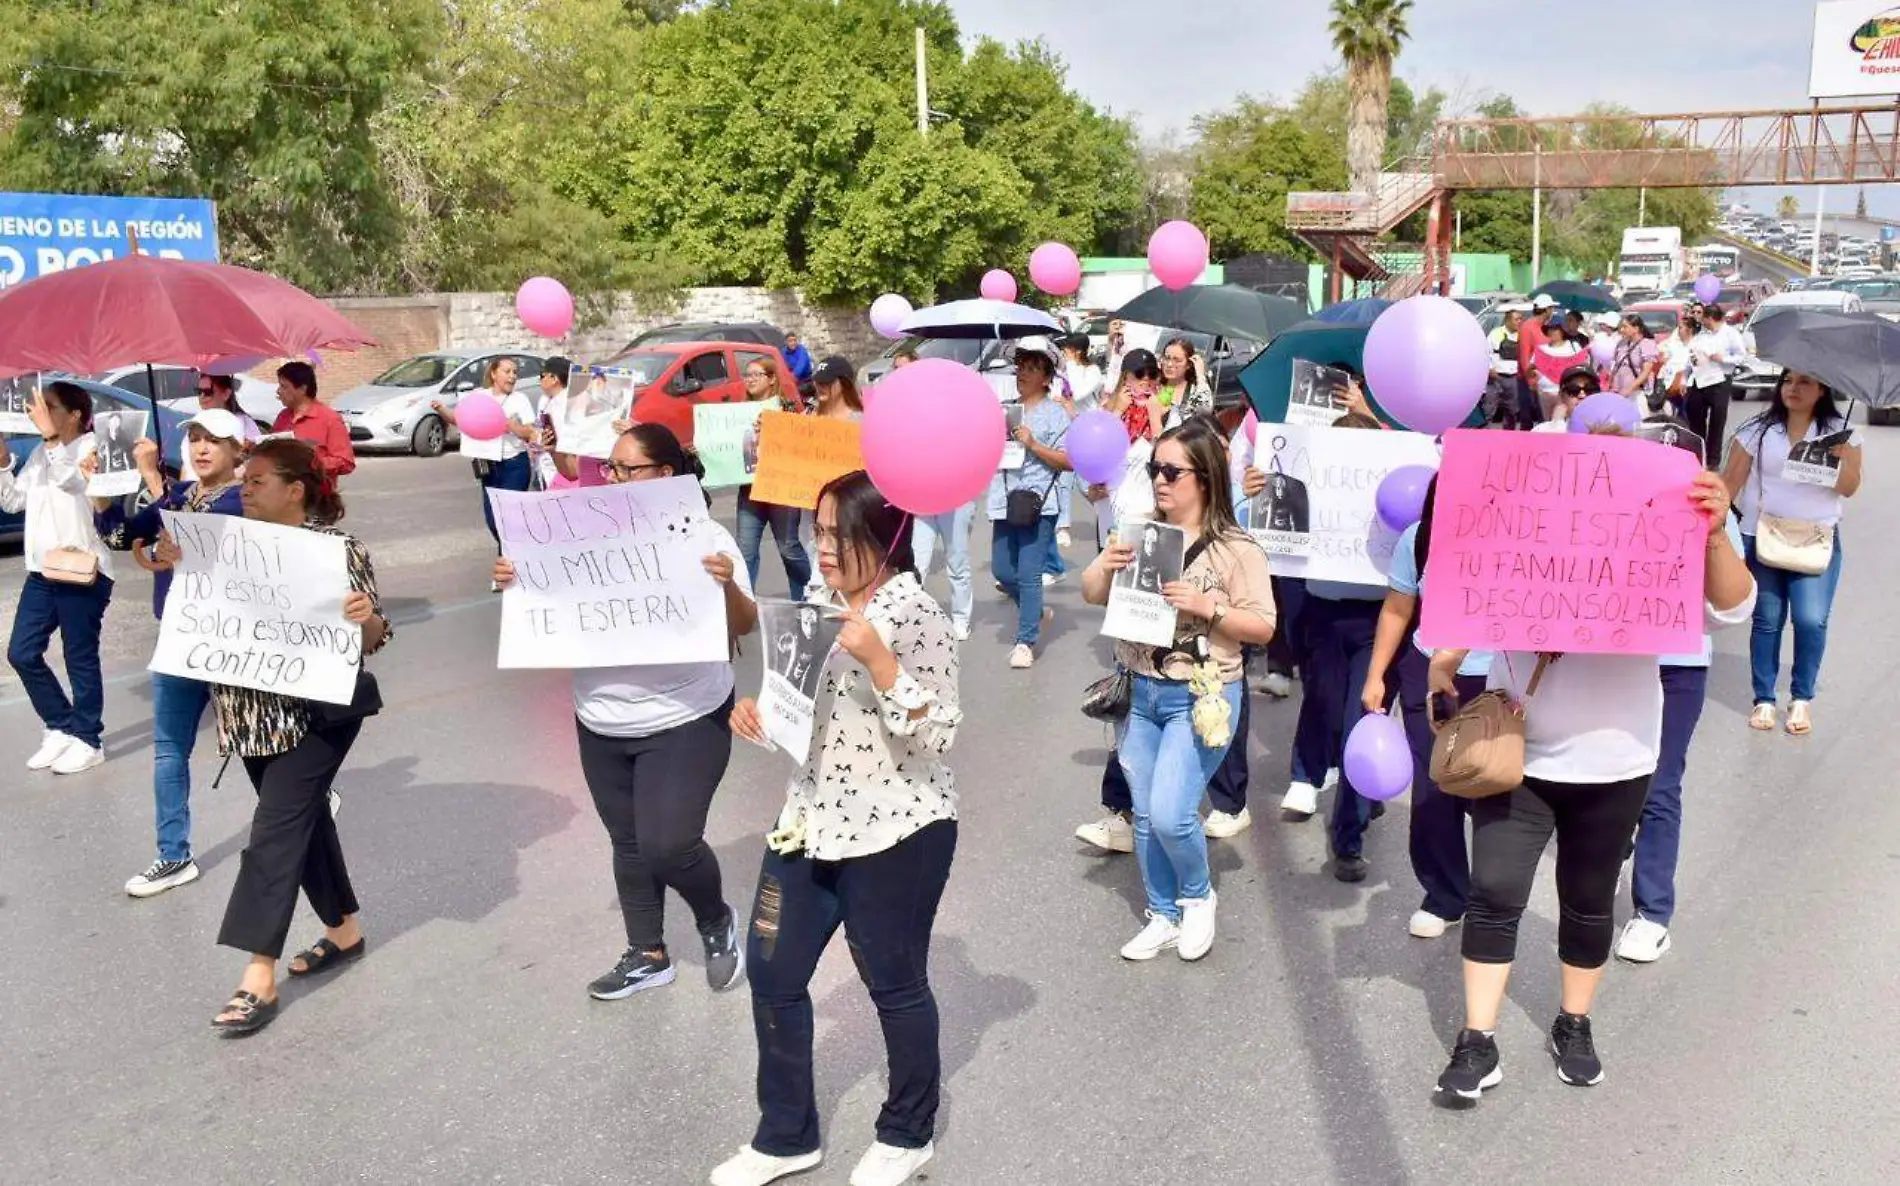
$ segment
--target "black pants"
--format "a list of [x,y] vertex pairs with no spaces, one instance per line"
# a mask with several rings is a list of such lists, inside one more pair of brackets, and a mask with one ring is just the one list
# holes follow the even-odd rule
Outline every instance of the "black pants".
[[877,1011],[886,1047],[890,1088],[876,1124],[877,1140],[898,1148],[921,1148],[932,1140],[940,1093],[939,1015],[928,979],[928,954],[935,916],[950,872],[957,840],[957,822],[948,820],[931,823],[883,852],[835,862],[765,852],[747,943],[747,960],[758,1049],[757,1094],[762,1116],[751,1147],[770,1156],[796,1156],[817,1150],[822,1142],[813,1080],[813,1009],[808,987],[824,950],[841,924],[854,961]]
[[[1236,816],[1247,807],[1249,772],[1246,754],[1247,740],[1250,736],[1250,694],[1243,689],[1240,699],[1240,709],[1235,722],[1233,741],[1208,784],[1207,793],[1213,809]],[[1110,751],[1101,782],[1101,803],[1106,810],[1127,814],[1132,813],[1132,793],[1116,752]]]
[[[1276,629],[1266,645],[1269,671],[1291,677],[1299,663],[1296,641],[1298,626],[1296,610],[1285,590],[1287,579],[1274,575],[1270,580],[1277,613]],[[1302,590],[1305,582],[1299,581]]]
[[324,925],[334,927],[359,910],[328,804],[328,792],[362,726],[360,719],[306,735],[294,748],[282,754],[242,759],[258,798],[249,838],[218,937],[219,944],[275,959],[282,955],[300,887]]
[[1734,388],[1728,381],[1704,387],[1688,387],[1685,398],[1685,419],[1691,429],[1703,438],[1705,445],[1705,465],[1710,468],[1719,468],[1723,456],[1727,419]]
[[724,924],[728,917],[717,858],[703,837],[710,804],[729,762],[731,747],[730,717],[733,705],[730,696],[724,706],[698,719],[645,738],[615,738],[595,734],[577,721],[581,767],[598,812],[613,844],[613,870],[629,947],[641,950],[664,950],[663,904],[665,887],[676,890],[692,910],[702,932]]
[[1616,783],[1588,785],[1555,783],[1529,777],[1515,792],[1474,801],[1472,808],[1473,825],[1471,891],[1462,944],[1463,957],[1476,963],[1503,964],[1514,960],[1518,922],[1526,906],[1540,857],[1554,831],[1557,839],[1556,877],[1560,910],[1558,949],[1563,964],[1589,970],[1607,962],[1613,941],[1613,907],[1619,870],[1645,803],[1651,775]]

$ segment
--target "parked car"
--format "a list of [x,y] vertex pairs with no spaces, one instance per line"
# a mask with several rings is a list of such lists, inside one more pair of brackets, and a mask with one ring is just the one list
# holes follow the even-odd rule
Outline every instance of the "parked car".
[[1674,331],[1688,302],[1679,298],[1638,302],[1626,306],[1622,311],[1623,315],[1635,315],[1641,318],[1646,328],[1655,336],[1660,338]]
[[1528,299],[1524,294],[1503,290],[1473,293],[1451,298],[1476,316],[1481,316],[1495,310],[1499,305],[1509,302],[1523,301]]
[[1851,292],[1833,288],[1808,288],[1772,295],[1757,306],[1742,329],[1748,357],[1731,378],[1735,399],[1742,400],[1757,396],[1765,398],[1779,382],[1783,367],[1757,356],[1755,330],[1765,321],[1791,309],[1817,309],[1841,312],[1861,312],[1864,307],[1859,296]]
[[907,337],[891,343],[878,355],[860,368],[860,386],[868,386],[881,380],[893,369],[894,359],[899,350],[907,348],[913,351],[919,359],[947,359],[983,372],[1000,371],[1013,373],[1012,352],[1015,343],[1004,341],[969,339],[930,339]]
[[635,392],[631,420],[644,423],[658,423],[667,426],[683,444],[692,445],[694,430],[694,407],[700,404],[731,403],[746,400],[742,377],[745,367],[760,357],[781,357],[777,348],[766,343],[750,342],[691,342],[658,344],[641,347],[614,360],[613,367],[633,372]]
[[[152,421],[147,422],[147,438],[156,437],[161,441],[161,469],[170,477],[177,477],[182,467],[185,432],[182,426],[188,415],[170,409],[161,404],[157,410],[156,435]],[[92,396],[94,417],[109,412],[148,412],[152,410],[147,398],[132,393],[123,388],[88,379],[76,379],[64,376],[47,376],[75,382]],[[13,459],[13,470],[17,473],[30,453],[42,443],[35,434],[9,434],[6,438],[7,448]],[[23,539],[24,516],[0,511],[0,543],[17,544]],[[150,501],[150,495],[142,489],[125,497],[128,511],[136,511]]]
[[1842,277],[1829,287],[1835,290],[1852,293],[1859,297],[1863,308],[1889,320],[1900,321],[1900,277],[1886,276],[1875,276],[1866,278]]
[[347,391],[331,402],[348,427],[353,446],[360,451],[394,450],[411,452],[422,457],[436,457],[459,437],[432,408],[437,400],[452,408],[461,395],[480,387],[490,361],[503,356],[515,358],[518,369],[515,390],[526,392],[538,402],[538,380],[544,359],[539,355],[516,349],[438,351],[404,360],[363,385]]
[[[199,410],[195,384],[199,373],[193,368],[154,364],[151,368],[140,366],[118,368],[93,377],[99,381],[145,397],[154,385],[161,405],[189,417]],[[283,406],[278,398],[276,380],[245,374],[233,376],[239,410],[259,425],[260,432],[268,432]]]
[[662,325],[643,332],[610,358],[602,361],[601,365],[622,366],[627,355],[643,347],[695,343],[742,343],[768,346],[777,352],[782,364],[787,334],[772,323],[758,322],[724,323],[720,322],[692,322]]

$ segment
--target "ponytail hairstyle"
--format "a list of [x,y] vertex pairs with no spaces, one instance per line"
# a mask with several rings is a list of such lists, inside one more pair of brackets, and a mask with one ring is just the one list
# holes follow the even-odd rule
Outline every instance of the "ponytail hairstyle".
[[1428,484],[1413,546],[1413,556],[1418,577],[1422,581],[1426,568],[1430,549],[1430,538],[1434,516],[1437,475],[1433,475]]
[[72,381],[56,380],[46,385],[41,397],[50,400],[69,412],[77,413],[80,418],[79,432],[83,434],[93,431],[93,403],[91,393]]
[[302,501],[307,520],[332,526],[344,517],[345,509],[334,477],[325,470],[314,448],[305,441],[289,438],[277,438],[261,442],[251,450],[250,459],[266,461],[285,484],[299,484],[302,488]]
[[[696,453],[687,451],[670,428],[655,422],[641,422],[628,429],[627,435],[635,440],[652,463],[670,468],[674,476],[687,476],[702,483],[706,469]],[[712,496],[702,490],[710,508]]]

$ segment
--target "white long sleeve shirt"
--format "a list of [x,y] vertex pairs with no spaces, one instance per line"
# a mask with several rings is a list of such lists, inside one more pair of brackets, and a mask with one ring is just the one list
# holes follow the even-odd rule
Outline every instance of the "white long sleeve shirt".
[[1725,325],[1714,331],[1704,329],[1691,340],[1690,347],[1694,366],[1689,384],[1698,388],[1713,386],[1726,381],[1730,373],[1746,356],[1745,344],[1739,331],[1732,326]]
[[29,573],[41,573],[44,556],[53,549],[67,547],[87,550],[97,557],[100,576],[112,578],[111,554],[94,530],[93,508],[85,493],[86,478],[79,468],[80,460],[97,451],[93,435],[87,432],[69,444],[43,443],[29,455],[17,475],[8,468],[0,468],[0,508],[12,513],[24,512],[24,556]]

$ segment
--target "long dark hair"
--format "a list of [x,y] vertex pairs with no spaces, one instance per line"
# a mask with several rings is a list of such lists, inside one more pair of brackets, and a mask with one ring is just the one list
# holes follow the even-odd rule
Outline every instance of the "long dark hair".
[[859,470],[834,478],[821,489],[818,501],[833,500],[840,554],[873,555],[886,571],[916,574],[913,541],[913,517],[887,500],[864,471]]
[[1622,319],[1622,324],[1632,326],[1638,330],[1640,338],[1644,340],[1653,340],[1654,334],[1640,315],[1634,314],[1627,314]]
[[1194,344],[1184,336],[1176,336],[1166,343],[1162,351],[1177,346],[1181,347],[1186,357],[1186,363],[1183,380],[1185,390],[1201,386],[1199,361]]
[[[1771,427],[1780,427],[1786,434],[1789,417],[1789,411],[1784,398],[1785,388],[1793,372],[1784,370],[1772,391],[1768,406],[1741,427],[1737,434],[1756,428],[1758,442]],[[1813,409],[1813,421],[1825,434],[1833,424],[1846,425],[1846,416],[1840,409],[1833,390],[1830,386],[1815,379],[1822,392]],[[1759,443],[1756,454],[1759,459]]]
[[65,411],[77,413],[80,417],[80,430],[81,434],[92,431],[93,425],[93,406],[91,394],[84,388],[70,381],[59,380],[50,383],[44,388],[43,397],[55,400]]
[[1418,580],[1423,581],[1430,550],[1430,539],[1434,514],[1437,477],[1435,473],[1428,483],[1413,545],[1413,554]]
[[305,441],[289,438],[277,438],[261,442],[251,451],[251,459],[267,461],[282,482],[301,484],[303,492],[302,500],[306,518],[325,525],[335,524],[344,517],[345,509],[334,478],[325,471],[315,449]]
[[625,434],[639,444],[642,451],[653,464],[670,468],[675,476],[689,476],[702,483],[702,492],[711,506],[711,494],[703,490],[704,466],[697,454],[687,451],[670,428],[655,422],[641,422],[631,426]]
[[1211,540],[1244,534],[1234,514],[1229,486],[1229,465],[1227,445],[1216,423],[1207,417],[1195,416],[1185,420],[1163,433],[1155,442],[1156,454],[1163,443],[1173,441],[1179,444],[1187,456],[1196,479],[1201,483],[1204,499],[1203,536]]

